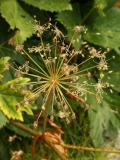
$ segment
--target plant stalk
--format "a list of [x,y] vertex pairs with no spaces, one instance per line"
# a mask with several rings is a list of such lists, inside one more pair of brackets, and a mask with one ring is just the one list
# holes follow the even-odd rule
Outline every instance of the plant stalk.
[[86,20],[96,7],[97,6],[93,6],[91,9],[85,16],[81,22],[81,26]]
[[68,148],[76,149],[81,150],[91,151],[98,152],[102,152],[111,153],[115,153],[120,154],[120,150],[104,149],[105,148],[101,149],[103,148],[94,148],[79,146],[75,146],[68,144],[61,144],[61,146]]
[[30,128],[26,127],[25,125],[20,123],[13,120],[9,120],[11,121],[9,123],[14,126],[32,135],[33,136],[35,136],[39,133],[35,131]]
[[48,111],[51,103],[52,101],[53,91],[52,88],[48,96],[48,99],[45,105],[44,117],[43,126],[42,135],[44,135],[46,127],[47,119],[48,115]]
[[[23,124],[20,123],[13,120],[10,120],[9,123],[14,126],[30,134],[35,137],[39,134],[42,135],[42,133],[41,132],[37,132],[28,127],[27,127]],[[66,157],[61,154],[58,149],[55,148],[53,144],[48,141],[48,140],[44,138],[44,135],[43,137],[45,142],[49,147],[53,149],[54,152],[58,155],[61,160],[67,160]]]

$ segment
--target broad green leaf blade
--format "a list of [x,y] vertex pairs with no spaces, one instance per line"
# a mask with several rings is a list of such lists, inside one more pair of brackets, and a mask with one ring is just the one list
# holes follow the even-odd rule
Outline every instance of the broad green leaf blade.
[[46,1],[42,0],[36,1],[38,0],[28,0],[30,1],[26,0],[21,0],[25,2],[25,3],[29,3],[28,4],[38,8],[41,10],[42,9],[48,11],[54,12],[54,11],[58,12],[66,10],[71,10],[72,8],[70,2],[69,4],[70,0],[60,0],[58,1],[54,0],[50,0]]
[[26,23],[30,21],[33,21],[33,18],[24,10],[23,9],[17,1],[17,0],[5,0],[1,2],[1,13],[2,15],[6,20],[9,24],[11,29],[13,29],[17,28],[18,30],[16,32],[15,36],[11,39],[11,43],[14,44],[18,44],[22,43],[29,37],[33,34],[33,30],[31,26],[27,25]]
[[88,41],[96,45],[102,46],[106,48],[109,47],[113,49],[118,53],[120,54],[120,48],[119,50],[120,44],[120,33],[119,35],[120,31],[120,9],[116,8],[113,8],[111,9],[106,12],[106,16],[97,18],[94,24],[90,26],[88,26],[88,34],[84,35],[84,38]]
[[[0,108],[6,116],[10,119],[10,118],[15,119],[17,119],[23,121],[22,111],[24,111],[28,114],[31,115],[33,114],[31,108],[31,106],[29,105],[26,107],[23,106],[23,104],[21,104],[19,109],[16,111],[15,105],[20,102],[22,101],[24,96],[23,95],[20,91],[20,88],[16,88],[16,93],[14,90],[10,90],[11,83],[12,84],[16,84],[17,80],[15,80],[17,79],[10,81],[5,84],[0,86]],[[17,84],[19,85],[19,84],[21,85],[29,81],[29,79],[25,78],[20,78]]]
[[[81,17],[80,6],[77,4],[76,4],[72,6],[73,8],[73,10],[71,11],[65,11],[58,13],[57,18],[58,21],[62,24],[63,24],[63,25],[67,30],[68,34],[66,35],[71,39],[72,39],[73,33],[73,28],[78,25],[80,25],[81,21]],[[80,33],[77,33],[74,38],[75,41],[74,46],[76,49],[79,49],[81,45],[80,38],[81,37]]]
[[8,118],[4,115],[2,111],[0,109],[0,128],[1,128],[6,125],[6,123],[10,122],[9,121]]

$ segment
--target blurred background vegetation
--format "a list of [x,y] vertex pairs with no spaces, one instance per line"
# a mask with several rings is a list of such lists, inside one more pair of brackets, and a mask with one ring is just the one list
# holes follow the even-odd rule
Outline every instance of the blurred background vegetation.
[[[74,145],[102,148],[120,149],[115,145],[118,136],[118,132],[120,128],[120,99],[119,95],[120,91],[120,7],[120,2],[116,0],[64,0],[0,0],[0,73],[0,148],[0,160],[10,160],[14,151],[23,150],[25,154],[20,158],[23,160],[27,160],[31,159],[32,155],[31,151],[33,139],[30,135],[16,128],[9,124],[9,120],[13,119],[17,121],[23,121],[22,123],[29,126],[33,123],[35,114],[33,114],[30,108],[31,106],[26,109],[22,108],[18,112],[14,108],[15,103],[20,101],[23,97],[19,90],[17,93],[9,92],[9,87],[14,81],[14,75],[12,70],[5,70],[5,67],[8,61],[11,63],[15,62],[20,65],[24,63],[27,59],[24,55],[15,53],[14,50],[16,44],[24,44],[26,48],[38,44],[38,40],[35,36],[34,31],[31,26],[34,19],[35,14],[40,24],[45,24],[51,18],[53,24],[57,24],[58,28],[67,36],[66,41],[67,44],[71,40],[72,34],[71,30],[77,25],[85,26],[88,30],[87,34],[81,36],[81,40],[79,43],[75,43],[73,47],[76,49],[80,49],[82,40],[86,41],[97,49],[101,48],[103,51],[108,48],[111,50],[107,53],[107,57],[115,56],[115,60],[109,61],[109,69],[113,71],[108,77],[107,81],[115,86],[112,89],[113,93],[110,93],[108,88],[104,93],[101,105],[95,102],[94,98],[88,97],[88,103],[90,106],[88,111],[84,111],[81,105],[74,102],[73,109],[76,114],[76,120],[72,121],[68,126],[64,121],[57,118],[55,120],[56,123],[61,126],[64,133],[62,140],[66,143]],[[118,156],[102,153],[96,153],[88,151],[80,151],[73,149],[68,149],[68,159],[81,160],[112,160],[116,158],[112,156]],[[41,142],[37,142],[35,156],[35,160],[48,160],[59,159],[52,150],[50,150],[42,145]],[[48,32],[43,38],[46,43],[50,40],[51,36]],[[8,141],[9,137],[16,134],[17,138],[11,143]],[[36,102],[36,106],[40,106],[41,98]],[[82,66],[83,68],[91,66],[88,62],[87,66]],[[37,55],[33,55],[34,59],[38,59]],[[28,25],[27,22],[31,22],[31,25]],[[43,128],[39,128],[40,132]],[[95,77],[93,77],[94,81]],[[22,83],[21,79],[20,83]]]

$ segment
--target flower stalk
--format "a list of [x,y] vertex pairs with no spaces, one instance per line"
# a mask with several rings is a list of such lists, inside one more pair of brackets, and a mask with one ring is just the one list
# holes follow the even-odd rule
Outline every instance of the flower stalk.
[[49,94],[48,99],[45,105],[44,117],[43,126],[42,135],[44,136],[45,131],[46,127],[46,123],[48,115],[48,111],[50,107],[52,101],[53,93],[52,89],[51,89]]

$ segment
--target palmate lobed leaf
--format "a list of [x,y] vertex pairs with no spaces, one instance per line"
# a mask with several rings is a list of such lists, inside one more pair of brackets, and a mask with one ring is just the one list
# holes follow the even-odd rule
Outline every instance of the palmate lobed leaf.
[[120,31],[120,19],[119,21],[120,13],[120,9],[114,7],[105,12],[105,16],[104,17],[100,17],[95,20],[95,23],[89,26],[88,27],[88,34],[84,35],[85,40],[86,40],[96,45],[102,46],[106,48],[109,47],[113,49],[118,53],[120,54],[120,48],[119,50],[120,45],[119,41],[120,37],[119,35]]
[[18,30],[16,32],[15,36],[12,38],[10,43],[14,45],[16,44],[20,44],[22,43],[29,37],[33,34],[33,30],[31,26],[27,25],[26,23],[30,21],[33,21],[33,19],[20,5],[17,0],[5,0],[1,2],[1,11],[2,17],[4,17],[9,24],[11,29],[13,29],[17,28]]
[[63,0],[65,1],[61,0],[57,1],[55,0],[51,0],[47,1],[39,0],[40,1],[36,0],[28,0],[30,1],[26,0],[21,0],[28,4],[38,8],[41,9],[45,10],[46,11],[54,12],[54,11],[58,12],[66,10],[72,10],[72,9],[70,2],[69,4],[70,0]]
[[[0,86],[0,108],[5,115],[10,119],[10,118],[19,120],[23,121],[22,111],[25,111],[27,114],[32,115],[33,115],[31,108],[31,105],[29,105],[26,107],[23,106],[23,104],[21,104],[19,109],[16,111],[15,105],[24,99],[23,98],[24,95],[21,93],[20,88],[16,88],[16,90],[18,92],[13,91],[15,90],[10,90],[10,88],[11,84],[15,84],[17,81],[17,79],[10,81],[5,84]],[[20,78],[18,82],[18,84],[22,84],[21,85],[29,81],[29,79],[27,78]]]

